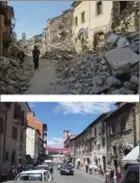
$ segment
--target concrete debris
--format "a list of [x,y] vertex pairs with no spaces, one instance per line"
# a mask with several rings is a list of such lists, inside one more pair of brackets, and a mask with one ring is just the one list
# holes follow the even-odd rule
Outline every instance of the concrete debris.
[[139,55],[135,53],[134,52],[133,50],[127,47],[121,49],[120,48],[116,48],[107,52],[106,52],[105,56],[108,61],[108,63],[109,63],[111,67],[113,72],[115,72],[116,70],[120,71],[118,70],[125,67],[125,66],[130,64],[131,65],[135,64],[139,62]]
[[25,93],[26,90],[29,86],[29,82],[31,78],[33,73],[32,72],[33,70],[32,65],[31,65],[27,62],[22,63],[24,64],[20,64],[20,62],[18,60],[4,57],[0,57],[0,94],[20,94]]
[[118,39],[119,41],[120,36],[115,34],[111,33],[109,37],[107,38],[106,43],[108,43],[114,45],[116,42],[117,44]]
[[76,52],[67,50],[62,50],[58,48],[56,49],[54,49],[54,51],[44,53],[46,54],[41,57],[45,59],[46,59],[50,60],[48,59],[53,60],[65,60],[63,59],[69,60],[73,58],[76,54]]
[[[139,55],[132,49],[132,45],[130,41],[125,37],[120,36],[113,34],[106,40],[113,45],[108,45],[107,49],[103,49],[106,51],[97,53],[93,52],[90,52],[83,55],[78,55],[72,59],[67,60],[63,58],[56,61],[57,76],[59,79],[59,85],[65,85],[68,91],[63,93],[72,94],[137,94],[139,86]],[[105,48],[107,44],[105,41]]]
[[135,53],[139,54],[139,39],[136,39],[132,41],[130,47]]
[[119,39],[117,43],[117,47],[119,48],[123,48],[130,45],[127,39],[123,37]]

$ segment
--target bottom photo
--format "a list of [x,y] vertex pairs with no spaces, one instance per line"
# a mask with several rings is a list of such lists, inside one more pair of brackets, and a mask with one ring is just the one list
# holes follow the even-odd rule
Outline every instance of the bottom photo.
[[117,102],[42,102],[1,102],[0,105],[0,182],[12,182],[14,183],[22,181],[30,182],[35,181],[51,183],[94,183],[92,182],[101,183],[107,182],[110,183],[139,183],[139,142],[140,136],[139,107],[139,103]]

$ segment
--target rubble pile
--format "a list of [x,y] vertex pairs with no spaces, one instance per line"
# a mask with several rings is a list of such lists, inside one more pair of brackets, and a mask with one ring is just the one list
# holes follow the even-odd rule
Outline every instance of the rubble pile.
[[57,49],[53,50],[55,51],[50,52],[46,52],[44,56],[41,57],[43,58],[53,60],[65,60],[63,59],[69,60],[73,58],[76,54],[76,52],[67,50],[60,50],[59,48]]
[[69,64],[64,59],[60,60],[56,63],[57,71],[57,76],[59,79],[59,85],[65,85],[68,91],[64,93],[75,94],[137,94],[139,91],[139,40],[137,36],[122,37],[121,35],[111,34],[107,39],[105,43],[104,50],[106,51],[95,53],[88,53],[82,56],[78,56],[72,59]]
[[26,64],[26,60],[24,64],[19,64],[21,63],[17,60],[9,58],[4,57],[0,57],[0,94],[15,94],[19,93],[20,94],[25,93],[25,92],[29,86],[29,82],[32,76],[33,72],[32,65],[31,65],[27,62]]

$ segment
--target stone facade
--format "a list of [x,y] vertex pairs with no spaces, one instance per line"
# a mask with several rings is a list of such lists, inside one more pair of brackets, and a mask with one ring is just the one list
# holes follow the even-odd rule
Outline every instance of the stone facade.
[[139,30],[139,2],[135,1],[115,1],[117,2],[113,2],[112,11],[111,25],[111,29],[116,32],[122,32],[120,33],[129,32],[134,32]]
[[138,131],[135,126],[136,121],[135,114],[136,105],[133,103],[125,103],[121,102],[123,103],[116,103],[116,109],[107,113],[102,114],[96,119],[81,133],[74,138],[68,141],[69,142],[68,146],[70,150],[72,157],[76,158],[78,162],[80,160],[81,167],[85,167],[85,162],[92,163],[92,165],[101,166],[103,171],[105,171],[108,165],[114,167],[114,163],[117,163],[117,166],[122,166],[122,161],[121,161],[124,156],[129,153],[134,146],[136,146],[136,134]]
[[8,170],[10,169],[12,165],[18,165],[20,162],[25,163],[26,163],[26,133],[27,123],[26,116],[30,109],[27,103],[0,103],[0,124],[1,122],[0,129],[0,168],[1,176],[3,175],[7,175]]
[[134,146],[135,144],[135,131],[134,127],[135,121],[135,113],[134,104],[132,103],[118,103],[117,106],[118,108],[107,117],[109,118],[106,118],[106,122],[107,138],[107,158],[108,164],[112,166],[113,167],[117,168],[118,166],[122,166],[122,162],[121,161],[123,157],[129,153]]
[[101,165],[104,170],[106,167],[106,153],[107,155],[106,148],[106,135],[104,119],[105,118],[107,114],[103,114],[100,116],[87,127],[82,133],[78,135],[74,138],[70,140],[69,146],[71,153],[76,159],[80,159],[80,163],[82,167],[84,167],[86,162],[91,163],[93,164],[91,165]]
[[8,5],[7,1],[0,1],[0,56],[7,56],[8,54],[8,48],[10,43],[12,43],[13,39],[13,34],[12,30],[14,27],[15,26],[12,21],[14,18],[14,11],[13,7],[9,6]]

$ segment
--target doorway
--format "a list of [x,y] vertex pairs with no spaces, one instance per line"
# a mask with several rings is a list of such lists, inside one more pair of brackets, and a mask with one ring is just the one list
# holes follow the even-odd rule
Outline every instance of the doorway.
[[11,165],[15,165],[16,163],[16,154],[15,149],[12,153],[11,158]]

